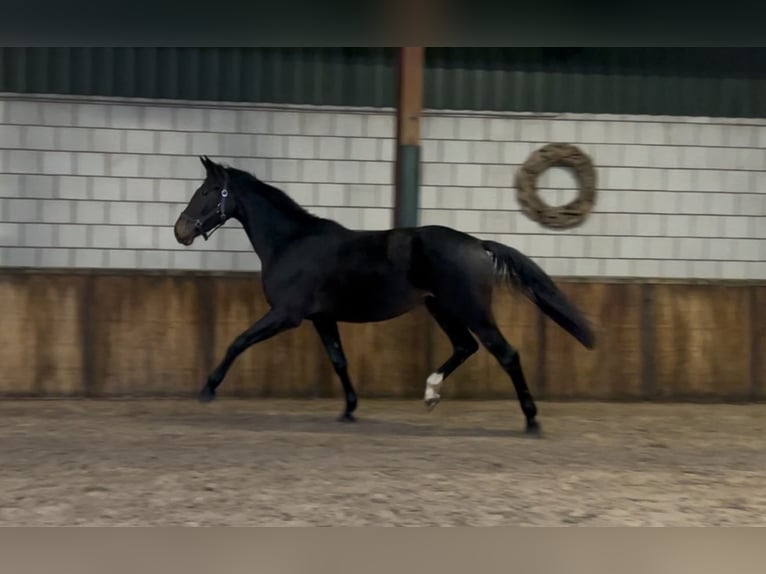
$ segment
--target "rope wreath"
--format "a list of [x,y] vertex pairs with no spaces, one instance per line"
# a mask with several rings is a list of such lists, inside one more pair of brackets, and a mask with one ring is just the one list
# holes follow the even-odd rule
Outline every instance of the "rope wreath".
[[[590,157],[577,147],[570,144],[548,144],[532,153],[516,173],[515,182],[518,200],[524,213],[533,220],[546,227],[560,229],[570,228],[583,223],[589,214],[595,202],[596,188],[596,178],[595,169]],[[579,185],[579,193],[577,198],[562,206],[551,206],[539,197],[536,182],[541,173],[553,166],[567,167],[572,168]]]

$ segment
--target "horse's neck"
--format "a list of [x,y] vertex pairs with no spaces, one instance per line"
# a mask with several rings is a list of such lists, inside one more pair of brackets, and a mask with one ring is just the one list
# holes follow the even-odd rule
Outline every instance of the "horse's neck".
[[266,198],[253,192],[245,201],[240,204],[240,212],[238,218],[250,240],[264,267],[268,265],[273,255],[277,252],[303,227],[312,219],[310,215],[287,209],[281,209],[273,204]]

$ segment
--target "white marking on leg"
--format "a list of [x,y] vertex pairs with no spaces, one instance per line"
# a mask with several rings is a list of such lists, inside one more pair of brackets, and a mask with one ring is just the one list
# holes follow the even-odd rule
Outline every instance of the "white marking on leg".
[[428,406],[435,406],[440,400],[439,390],[444,379],[443,373],[438,372],[434,372],[427,378],[424,399]]

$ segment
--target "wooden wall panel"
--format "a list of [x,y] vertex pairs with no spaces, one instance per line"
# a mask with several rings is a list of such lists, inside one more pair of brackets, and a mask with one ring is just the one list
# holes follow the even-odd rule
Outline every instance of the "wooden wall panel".
[[[420,395],[428,373],[427,356],[430,316],[423,308],[410,313],[385,322],[362,324],[340,324],[339,328],[349,365],[349,374],[360,395],[375,397],[415,397]],[[338,380],[332,378],[331,383],[335,393],[331,396],[342,396]]]
[[[249,348],[236,360],[220,389],[221,396],[240,396],[283,397],[293,396],[310,397],[318,396],[322,381],[330,376],[331,369],[318,336],[309,322],[304,322],[299,328],[284,332]],[[213,365],[217,364],[224,356],[228,347],[236,337],[266,313],[269,309],[258,278],[242,278],[218,277],[212,279],[211,300],[213,307]]]
[[[235,363],[221,389],[222,393],[244,396],[273,396],[342,397],[342,390],[328,356],[311,322],[306,321],[298,328],[278,335],[245,351]],[[390,321],[370,324],[339,324],[339,330],[348,362],[349,373],[358,392],[366,396],[407,396],[425,368],[423,358],[428,326],[422,312],[416,312]],[[268,308],[259,283],[254,279],[216,278],[214,282],[215,356],[216,363],[223,357],[229,344],[239,334],[267,312]]]
[[102,395],[186,394],[200,385],[204,364],[200,349],[203,345],[198,326],[200,315],[200,284],[190,277],[122,275],[92,277],[92,351],[93,393]]
[[546,317],[545,324],[545,396],[551,398],[608,398],[619,399],[638,398],[641,394],[642,384],[642,343],[641,332],[642,290],[639,284],[563,283],[559,286],[572,302],[591,323],[596,336],[596,349],[588,350],[558,325]]
[[40,274],[21,274],[17,275],[3,275],[0,281],[0,316],[2,320],[0,331],[0,393],[22,395],[64,396],[82,394],[83,344],[79,312],[79,298],[84,291],[85,278]]
[[754,286],[750,291],[751,301],[750,326],[752,340],[751,345],[752,352],[751,361],[751,398],[757,400],[766,400],[766,355],[766,319],[766,286]]
[[28,288],[24,276],[4,276],[0,286],[0,315],[2,315],[2,326],[0,333],[0,388],[5,393],[31,394],[35,392],[36,379],[34,366],[37,342],[37,327],[30,319],[28,313]]
[[702,285],[656,285],[654,306],[655,372],[655,393],[658,398],[704,398],[727,397],[731,399],[747,398],[751,391],[751,366],[750,299],[749,288],[744,286]]
[[[105,396],[195,395],[232,340],[268,310],[258,277],[139,274],[108,274],[6,272],[0,276],[0,311],[4,323],[0,333],[0,391],[1,395],[56,396],[76,395]],[[493,307],[500,328],[509,342],[519,349],[530,389],[540,399],[766,399],[766,285],[585,283],[561,281],[560,286],[593,323],[598,339],[595,351],[588,351],[523,297],[499,288]],[[362,397],[393,397],[422,398],[426,377],[451,354],[448,340],[424,308],[388,322],[339,325],[354,384]],[[340,385],[312,324],[307,323],[248,349],[237,359],[220,391],[222,396],[341,397]],[[447,380],[442,393],[445,398],[516,399],[513,385],[494,359],[483,347]]]

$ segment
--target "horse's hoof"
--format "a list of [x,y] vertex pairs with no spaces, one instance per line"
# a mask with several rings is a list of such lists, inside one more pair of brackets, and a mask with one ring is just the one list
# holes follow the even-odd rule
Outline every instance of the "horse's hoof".
[[198,401],[204,403],[211,402],[215,397],[215,392],[213,389],[206,385],[201,391],[198,396]]
[[526,427],[526,434],[532,436],[541,436],[542,432],[540,425],[536,420],[528,420]]
[[440,401],[440,397],[433,397],[425,399],[424,400],[425,405],[428,410],[428,411],[432,411],[439,403]]
[[348,412],[345,412],[339,416],[337,420],[340,422],[348,423],[351,422],[356,422],[356,418],[353,414]]

